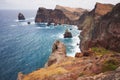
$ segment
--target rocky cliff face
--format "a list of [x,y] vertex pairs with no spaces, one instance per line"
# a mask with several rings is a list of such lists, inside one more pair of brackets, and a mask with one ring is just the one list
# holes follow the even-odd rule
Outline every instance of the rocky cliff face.
[[79,22],[77,24],[79,29],[82,30],[84,26],[85,29],[87,25],[89,28],[90,24],[93,24],[99,21],[100,17],[106,14],[111,11],[114,5],[110,4],[108,4],[96,3],[95,7],[92,11],[88,12],[86,12],[82,15],[81,16],[78,20],[77,22]]
[[[120,77],[120,53],[117,53],[105,50],[106,49],[99,49],[98,47],[98,50],[94,49],[90,49],[92,50],[87,52],[89,53],[89,52],[95,55],[88,56],[84,55],[81,57],[80,58],[66,57],[63,56],[62,60],[58,63],[53,64],[45,68],[42,68],[31,73],[24,75],[20,73],[19,72],[18,79],[19,80],[99,80],[118,80],[120,79],[119,75]],[[61,49],[56,49],[55,45],[59,45],[61,44],[56,43],[54,44],[53,53],[52,52],[51,56],[56,55],[60,55],[62,54],[58,52],[60,51],[61,53]],[[59,56],[54,56],[54,58],[59,58]],[[53,54],[54,53],[56,54]]]
[[37,14],[35,20],[36,23],[43,22],[49,22],[59,24],[69,24],[70,22],[69,18],[65,16],[65,15],[62,11],[57,9],[53,10],[51,9],[39,8],[37,12]]
[[80,8],[76,8],[66,7],[58,5],[57,4],[55,9],[59,9],[59,10],[63,11],[63,12],[69,19],[73,21],[78,20],[83,13],[87,12],[87,10]]
[[82,51],[84,52],[84,51],[89,49],[89,48],[97,46],[98,47],[103,47],[107,49],[115,51],[120,52],[120,3],[119,3],[111,10],[113,11],[106,13],[108,14],[103,15],[103,13],[100,14],[104,16],[101,16],[98,21],[95,21],[94,17],[88,18],[86,19],[90,19],[92,20],[87,20],[90,24],[86,26],[86,25],[84,26],[83,31],[81,34],[81,46],[80,46]]
[[53,45],[52,52],[46,64],[45,63],[45,67],[47,67],[53,64],[59,63],[61,61],[66,57],[66,49],[65,45],[61,42],[60,41],[56,41]]
[[89,12],[87,10],[79,8],[73,8],[65,7],[57,5],[55,9],[53,10],[51,9],[39,8],[36,15],[35,22],[37,23],[41,22],[45,22],[59,24],[65,24],[78,25],[79,23],[79,19],[83,13]]

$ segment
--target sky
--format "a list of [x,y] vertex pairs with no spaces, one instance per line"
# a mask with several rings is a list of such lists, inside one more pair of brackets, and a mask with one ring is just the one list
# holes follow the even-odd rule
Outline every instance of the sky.
[[80,8],[89,9],[93,9],[96,2],[104,3],[115,4],[119,3],[120,1],[120,0],[0,0],[0,9],[18,9],[22,10],[23,9],[34,9],[35,10],[39,8],[37,7],[43,7],[51,9],[54,9],[56,5],[58,5],[70,7]]

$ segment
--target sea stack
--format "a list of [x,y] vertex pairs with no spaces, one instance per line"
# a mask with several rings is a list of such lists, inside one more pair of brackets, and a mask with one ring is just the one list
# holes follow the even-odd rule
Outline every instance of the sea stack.
[[72,38],[72,33],[67,30],[69,29],[67,29],[64,34],[64,38]]
[[19,13],[18,16],[18,20],[25,20],[25,18],[23,14],[21,13]]

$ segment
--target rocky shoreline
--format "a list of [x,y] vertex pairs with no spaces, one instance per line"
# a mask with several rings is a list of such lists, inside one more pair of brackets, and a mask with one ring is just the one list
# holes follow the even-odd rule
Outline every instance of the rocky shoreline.
[[71,21],[62,11],[57,9],[53,10],[47,10],[43,8],[39,8],[38,12],[37,13],[35,21],[36,23],[41,22],[52,22],[58,24],[58,23],[65,24],[74,24],[78,25],[78,28],[82,30],[80,38],[81,39],[80,44],[80,48],[82,52],[80,52],[76,53],[75,57],[72,57],[66,56],[66,48],[63,42],[57,41],[53,44],[52,52],[49,58],[47,63],[46,63],[44,68],[40,68],[40,69],[28,74],[24,75],[21,73],[18,74],[18,79],[16,80],[120,80],[120,32],[120,3],[119,3],[116,5],[96,3],[95,7],[92,11],[83,13],[79,19],[74,21]]

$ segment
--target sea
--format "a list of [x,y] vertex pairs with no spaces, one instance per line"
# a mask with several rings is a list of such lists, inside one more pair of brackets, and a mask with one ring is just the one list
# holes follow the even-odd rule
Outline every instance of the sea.
[[[67,55],[75,57],[74,56],[76,52],[80,52],[79,46],[76,44],[79,44],[80,40],[79,37],[78,37],[81,31],[79,31],[75,25],[69,25],[65,24],[54,26],[55,25],[47,26],[46,25],[42,26],[37,24],[36,25],[34,21],[36,14],[37,11],[33,10],[0,10],[0,80],[17,80],[17,76],[19,72],[22,72],[23,74],[27,74],[31,72],[40,68],[44,67],[44,65],[47,61],[51,52],[53,43],[57,40],[59,40],[65,44],[67,49]],[[63,34],[67,28],[72,34],[73,36],[73,38],[64,38]],[[18,21],[18,14],[19,12],[23,13],[26,18],[26,20],[24,21]],[[27,24],[27,22],[31,22],[31,24]]]

